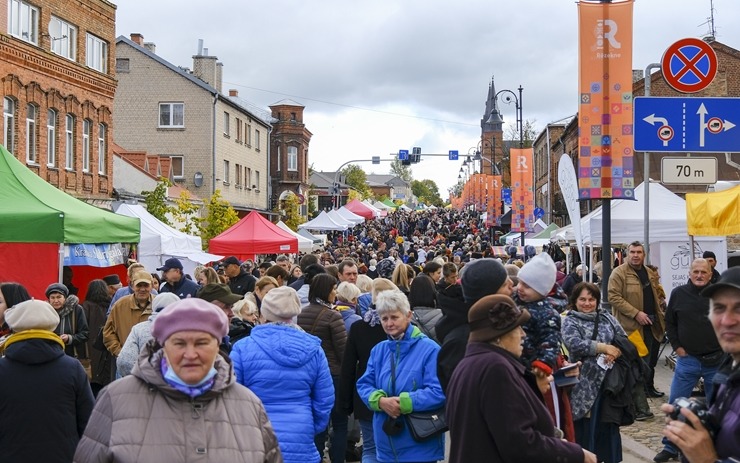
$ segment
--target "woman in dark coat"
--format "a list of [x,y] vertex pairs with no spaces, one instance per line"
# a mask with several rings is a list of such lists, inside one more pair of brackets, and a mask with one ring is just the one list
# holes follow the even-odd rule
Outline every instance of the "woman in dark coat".
[[0,348],[0,378],[13,379],[0,381],[0,408],[3,412],[3,417],[0,421],[0,449],[2,461],[20,462],[68,463],[72,461],[75,449],[91,414],[94,402],[84,369],[78,361],[64,354],[64,342],[52,331],[59,323],[59,316],[47,301],[29,300],[16,305],[5,312],[5,319],[13,332]]
[[596,456],[578,445],[563,440],[555,432],[555,425],[542,399],[542,392],[533,373],[520,362],[525,334],[521,326],[531,318],[526,309],[519,309],[511,298],[501,295],[489,295],[478,300],[469,311],[470,336],[465,356],[454,370],[447,391],[447,420],[450,430],[451,446],[450,463],[502,463],[506,462],[531,463],[596,463]]
[[54,331],[57,333],[65,344],[65,353],[70,356],[82,359],[87,359],[84,347],[89,337],[89,331],[86,319],[82,308],[79,304],[79,299],[74,295],[70,295],[66,286],[59,283],[53,283],[47,287],[45,294],[49,302],[58,313],[60,320],[59,324]]
[[95,397],[100,389],[111,382],[111,367],[113,358],[104,346],[101,351],[94,346],[94,342],[107,319],[106,312],[111,300],[107,290],[107,284],[104,280],[96,279],[89,283],[86,294],[86,299],[82,306],[88,325],[90,335],[85,345],[86,352],[91,362],[91,369],[92,377],[90,382]]

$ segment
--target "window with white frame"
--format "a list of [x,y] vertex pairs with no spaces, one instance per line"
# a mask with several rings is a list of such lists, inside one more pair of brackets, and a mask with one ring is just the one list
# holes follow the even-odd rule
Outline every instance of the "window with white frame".
[[224,136],[229,137],[230,135],[230,117],[228,112],[224,111],[223,115],[224,117],[223,123],[224,125],[223,132]]
[[4,114],[3,112],[4,125],[3,144],[8,151],[12,154],[14,153],[15,141],[15,112],[16,104],[14,100],[6,96],[3,101],[4,103]]
[[280,172],[281,170],[281,148],[279,144],[276,148],[276,154],[277,172]]
[[39,11],[36,7],[22,0],[9,0],[8,5],[8,33],[25,41],[38,45],[38,33]]
[[223,176],[223,180],[224,184],[226,184],[230,183],[230,161],[224,159],[223,166],[224,171]]
[[37,113],[38,111],[36,106],[32,104],[27,104],[26,131],[26,159],[28,163],[38,163],[37,154],[37,142],[38,138],[37,123]]
[[82,154],[83,158],[82,163],[82,168],[84,172],[88,172],[90,169],[90,144],[91,128],[92,124],[90,120],[84,118],[83,122],[82,139]]
[[47,112],[47,165],[53,168],[56,164],[56,152],[57,148],[56,137],[57,115],[56,111],[50,108]]
[[178,180],[182,180],[185,176],[184,169],[184,156],[180,155],[174,155],[170,156],[171,162],[171,166],[174,178]]
[[236,187],[241,188],[242,182],[242,171],[241,167],[243,167],[239,164],[235,164],[235,179]]
[[184,127],[184,103],[180,102],[168,102],[164,103],[159,103],[159,127],[168,128],[180,128]]
[[93,35],[88,33],[86,43],[86,62],[87,66],[101,72],[107,72],[108,44],[103,40]]
[[245,181],[245,183],[247,187],[247,189],[251,189],[253,185],[252,182],[252,172],[251,168],[246,168]]
[[75,142],[74,138],[75,118],[73,115],[68,114],[66,117],[65,132],[65,168],[69,170],[74,170],[75,166]]
[[246,143],[248,147],[251,147],[252,137],[252,131],[251,124],[247,124],[246,131]]
[[260,150],[260,132],[259,130],[255,130],[255,150],[258,151]]
[[56,54],[72,60],[76,60],[77,27],[59,18],[52,16],[49,25],[49,32],[51,44],[51,51]]
[[258,192],[260,188],[260,173],[259,171],[255,171],[255,188]]
[[242,124],[241,119],[237,117],[236,120],[236,142],[241,143],[242,143]]
[[107,126],[102,123],[98,123],[98,143],[97,147],[98,151],[98,173],[101,175],[106,175],[107,171],[107,153],[106,144]]
[[298,151],[297,147],[293,146],[288,146],[287,167],[289,171],[298,171]]
[[243,185],[245,189],[250,189],[251,185],[249,183],[250,180],[249,175],[251,172],[251,170],[245,166],[243,169],[243,174],[242,178],[243,182]]

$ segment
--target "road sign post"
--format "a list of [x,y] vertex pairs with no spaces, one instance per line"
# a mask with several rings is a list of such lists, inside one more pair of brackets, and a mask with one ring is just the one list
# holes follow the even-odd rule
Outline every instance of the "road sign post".
[[740,152],[740,128],[735,128],[740,121],[740,98],[651,97],[639,97],[634,99],[634,151],[662,152]]

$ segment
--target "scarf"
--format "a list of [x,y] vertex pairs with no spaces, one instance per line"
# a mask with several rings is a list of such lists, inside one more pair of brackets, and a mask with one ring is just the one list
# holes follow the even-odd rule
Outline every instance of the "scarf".
[[6,338],[4,342],[0,345],[0,354],[2,354],[8,346],[14,343],[31,339],[44,339],[54,341],[60,344],[63,349],[66,347],[61,338],[56,334],[50,331],[37,329],[31,329],[12,334]]
[[163,356],[160,363],[160,370],[163,378],[167,383],[169,385],[175,389],[187,395],[188,397],[193,398],[200,396],[211,390],[215,382],[215,377],[212,377],[202,384],[197,386],[190,386],[169,380],[167,377],[167,372],[171,368],[167,362],[165,356]]
[[374,305],[371,305],[367,310],[364,315],[363,320],[367,323],[372,327],[376,326],[380,323],[380,319],[378,315],[377,311]]

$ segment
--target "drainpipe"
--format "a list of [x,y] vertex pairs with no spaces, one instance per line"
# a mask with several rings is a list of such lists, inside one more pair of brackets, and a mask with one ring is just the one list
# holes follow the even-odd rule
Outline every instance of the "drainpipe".
[[213,94],[214,98],[212,108],[212,190],[211,195],[215,194],[216,188],[216,107],[218,99],[218,92]]
[[266,202],[266,206],[265,211],[271,212],[270,206],[272,195],[272,180],[270,166],[271,168],[271,133],[273,129],[272,125],[268,123],[267,142],[267,167],[266,171],[267,189],[266,188],[267,195]]

